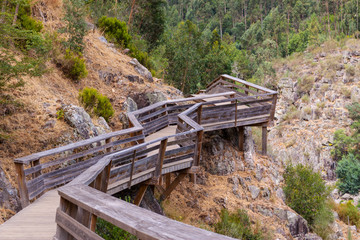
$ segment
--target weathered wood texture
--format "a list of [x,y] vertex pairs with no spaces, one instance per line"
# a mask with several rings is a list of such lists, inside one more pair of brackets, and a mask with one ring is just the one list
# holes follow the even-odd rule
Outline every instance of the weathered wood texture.
[[[59,191],[61,197],[78,206],[86,211],[115,225],[134,235],[140,239],[177,239],[181,240],[190,239],[233,239],[228,237],[198,228],[176,221],[126,202],[103,193],[84,185],[63,186]],[[79,216],[70,217],[67,213],[62,212],[57,214],[57,222],[66,227],[69,232],[78,239],[100,239],[95,236],[91,236],[92,233],[83,227],[76,219],[79,219]]]
[[[169,218],[157,217],[150,220],[148,213],[134,206],[134,215],[129,214],[130,219],[125,219],[122,207],[113,210],[122,212],[117,217],[105,211],[115,207],[109,203],[120,201],[119,206],[124,206],[120,200],[114,200],[101,192],[112,194],[123,190],[137,184],[145,184],[135,202],[140,204],[146,184],[158,185],[163,198],[166,198],[187,174],[191,174],[193,181],[201,159],[201,149],[203,132],[234,127],[240,127],[240,134],[243,135],[242,126],[263,126],[263,153],[266,153],[266,128],[274,118],[275,107],[277,98],[276,92],[227,75],[222,75],[208,85],[207,89],[199,94],[189,98],[160,102],[128,114],[130,128],[38,153],[15,160],[22,206],[26,206],[45,192],[53,188],[68,184],[58,190],[62,197],[56,220],[57,224],[57,236],[61,239],[100,239],[94,233],[97,217],[105,218],[114,224],[134,234],[141,239],[157,239],[161,238],[180,239],[208,238],[215,239],[220,239],[218,235],[175,222],[164,227],[163,223],[169,223]],[[150,229],[145,226],[152,226],[154,219],[161,223],[158,228]],[[169,174],[173,172],[178,174],[175,180],[171,183]],[[160,187],[164,174],[166,177],[166,189]],[[81,189],[83,196],[68,198],[72,194],[77,194]],[[239,147],[243,141],[240,135]],[[56,210],[48,208],[54,214]],[[102,197],[94,200],[94,196]],[[138,225],[139,220],[143,226]],[[91,198],[87,196],[90,192]]]
[[36,201],[29,206],[23,209],[0,226],[0,240],[50,240],[54,236],[56,229],[55,217],[56,209],[59,205],[59,198],[58,194],[56,190],[53,190],[46,193]]

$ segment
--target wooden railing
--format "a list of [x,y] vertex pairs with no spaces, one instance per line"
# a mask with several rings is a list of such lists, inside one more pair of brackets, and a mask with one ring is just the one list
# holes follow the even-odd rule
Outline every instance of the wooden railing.
[[[20,197],[23,207],[28,205],[30,201],[38,197],[47,190],[67,184],[59,189],[61,203],[57,213],[58,235],[61,239],[65,239],[69,236],[82,239],[100,239],[94,232],[96,219],[100,217],[141,238],[148,239],[156,239],[169,236],[170,232],[164,229],[162,233],[149,229],[136,231],[143,228],[133,223],[141,220],[142,214],[138,215],[130,213],[129,217],[135,221],[131,223],[119,215],[115,216],[111,211],[118,212],[125,208],[130,209],[134,208],[134,212],[147,211],[138,209],[105,194],[113,194],[140,183],[147,185],[161,185],[163,176],[166,176],[166,189],[162,190],[161,199],[165,199],[182,179],[189,173],[195,183],[194,173],[199,169],[203,132],[234,127],[251,126],[263,126],[263,140],[266,139],[266,126],[273,120],[277,96],[277,92],[223,74],[209,85],[205,95],[182,99],[161,102],[127,114],[131,128],[106,134],[100,136],[21,158],[15,160],[18,177]],[[213,240],[219,237],[208,232],[174,222],[170,226],[179,227],[179,231],[173,229],[171,236],[178,236],[182,239],[192,239],[196,236],[211,236]],[[145,142],[145,137],[171,125],[176,125],[176,134]],[[178,172],[177,178],[170,184],[170,172]],[[180,229],[190,229],[192,235],[183,236]],[[168,221],[159,216],[152,218],[164,223]],[[143,195],[134,201],[137,205],[140,201]],[[103,208],[98,205],[103,197]],[[146,187],[139,190],[144,194]],[[150,220],[146,219],[145,223],[150,225]],[[96,195],[98,199],[91,198]]]
[[111,152],[120,151],[130,144],[136,144],[139,142],[143,142],[144,136],[142,133],[142,127],[137,126],[132,128],[106,134],[53,149],[33,154],[25,157],[19,158],[14,160],[18,178],[19,190],[22,207],[26,207],[30,202],[48,190],[68,183],[99,160]]
[[109,167],[111,164],[111,156],[102,159],[95,165],[83,173],[77,178],[65,186],[58,189],[60,197],[60,205],[56,213],[57,230],[54,239],[75,239],[98,240],[103,239],[96,232],[96,221],[100,218],[126,231],[140,239],[220,239],[233,239],[228,237],[211,232],[172,220],[166,217],[147,210],[104,193],[104,189],[106,189],[106,183],[109,177]]

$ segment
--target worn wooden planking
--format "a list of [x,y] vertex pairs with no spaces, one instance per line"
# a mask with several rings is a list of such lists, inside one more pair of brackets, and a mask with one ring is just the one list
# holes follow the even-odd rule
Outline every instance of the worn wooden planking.
[[80,207],[115,225],[136,236],[140,239],[177,239],[181,240],[192,239],[233,239],[228,237],[208,231],[185,224],[136,206],[98,191],[86,186],[80,185],[65,187],[58,192],[62,197],[76,204]]
[[[193,163],[194,152],[188,148],[193,148],[190,142],[195,143],[189,139],[176,143],[176,139],[181,139],[203,130],[208,131],[227,128],[237,126],[267,124],[272,119],[276,103],[276,92],[271,90],[258,88],[254,91],[248,88],[254,86],[244,84],[245,88],[232,83],[243,83],[235,79],[235,80],[222,75],[216,86],[220,93],[211,95],[201,95],[191,98],[164,102],[153,105],[136,113],[128,113],[130,125],[135,127],[130,128],[128,134],[136,137],[139,132],[147,134],[154,132],[153,139],[146,140],[145,144],[141,144],[126,151],[121,150],[112,157],[116,162],[117,158],[125,161],[129,161],[127,155],[131,156],[131,151],[135,151],[139,150],[145,156],[139,156],[140,159],[146,157],[146,153],[153,154],[154,158],[148,158],[143,164],[133,165],[134,173],[139,174],[135,181],[129,185],[141,183],[153,177],[154,173],[158,150],[151,147],[165,140],[171,135],[175,140],[169,142],[165,153],[164,166],[160,174],[166,174],[170,172],[174,172],[191,167]],[[44,188],[53,187],[59,184],[64,184],[78,175],[78,169],[74,169],[67,171],[56,171],[52,174],[45,174],[45,179],[40,177],[30,183],[31,191],[32,196],[42,192]],[[90,154],[107,149],[121,142],[131,141],[129,137],[124,140],[110,142],[113,136],[107,135],[106,141],[106,145],[86,150],[82,153],[77,153],[69,158],[75,159],[82,154]],[[56,151],[47,150],[41,153],[25,157],[19,162],[26,164],[30,161],[39,162],[39,158],[50,155],[57,154]],[[44,166],[33,164],[31,168],[25,171],[25,175],[30,175],[34,176],[39,175]],[[246,96],[237,92],[234,99],[234,92],[228,89],[239,88],[246,92],[255,94],[262,90],[268,94],[260,94],[253,96]],[[162,133],[155,136],[162,128],[166,132],[169,124],[181,123],[172,133]],[[205,106],[209,110],[204,119],[204,113],[198,110]],[[75,146],[82,147],[76,143],[61,149],[68,149]],[[144,142],[144,135],[137,137],[140,143]],[[270,116],[263,117],[264,111],[270,111]],[[265,106],[265,108],[255,110],[253,106]],[[129,168],[125,167],[126,171],[118,174],[129,174]],[[145,122],[143,126],[139,123],[138,117]],[[92,139],[93,143],[98,143],[103,140]],[[187,148],[179,148],[178,144],[184,144]],[[202,101],[201,105],[197,103],[189,104],[187,103]],[[188,106],[175,105],[178,103],[184,103]],[[54,162],[48,165],[54,166],[57,163]],[[236,107],[235,102],[242,103]],[[96,174],[95,172],[89,172],[89,175]],[[69,160],[62,158],[60,162]],[[234,115],[235,121],[232,121],[232,115]],[[128,179],[122,179],[122,181],[128,181]],[[266,97],[271,95],[271,99]],[[82,140],[82,144],[86,143]],[[144,150],[147,146],[148,150]],[[122,185],[126,186],[126,182]]]
[[30,205],[19,212],[14,216],[0,226],[0,240],[50,240],[55,235],[56,229],[55,216],[56,210],[59,205],[59,198],[58,194],[56,190],[53,190],[46,193]]

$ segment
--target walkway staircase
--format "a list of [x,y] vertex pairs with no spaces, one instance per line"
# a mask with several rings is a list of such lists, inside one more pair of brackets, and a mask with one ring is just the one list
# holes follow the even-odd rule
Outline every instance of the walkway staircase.
[[[277,92],[262,87],[227,75],[222,75],[208,85],[206,89],[188,98],[160,102],[128,114],[130,128],[106,134],[57,148],[37,153],[14,160],[17,172],[20,196],[23,209],[0,227],[0,240],[13,239],[102,239],[95,232],[97,218],[101,218],[125,230],[141,239],[232,239],[227,237],[175,221],[138,207],[148,186],[155,186],[161,195],[161,200],[165,200],[184,177],[190,175],[193,182],[195,182],[201,158],[203,132],[236,127],[239,128],[239,148],[243,147],[243,126],[260,126],[263,130],[263,153],[266,154],[267,126],[273,121],[277,97]],[[110,196],[138,184],[139,190],[133,205]]]

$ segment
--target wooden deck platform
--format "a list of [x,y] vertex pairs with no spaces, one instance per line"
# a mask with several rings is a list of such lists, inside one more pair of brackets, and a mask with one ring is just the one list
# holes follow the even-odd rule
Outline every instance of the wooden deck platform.
[[14,216],[0,226],[0,240],[48,240],[52,239],[55,234],[56,230],[56,225],[55,220],[56,210],[59,206],[59,196],[57,190],[53,190],[46,193],[30,205],[19,212]]

